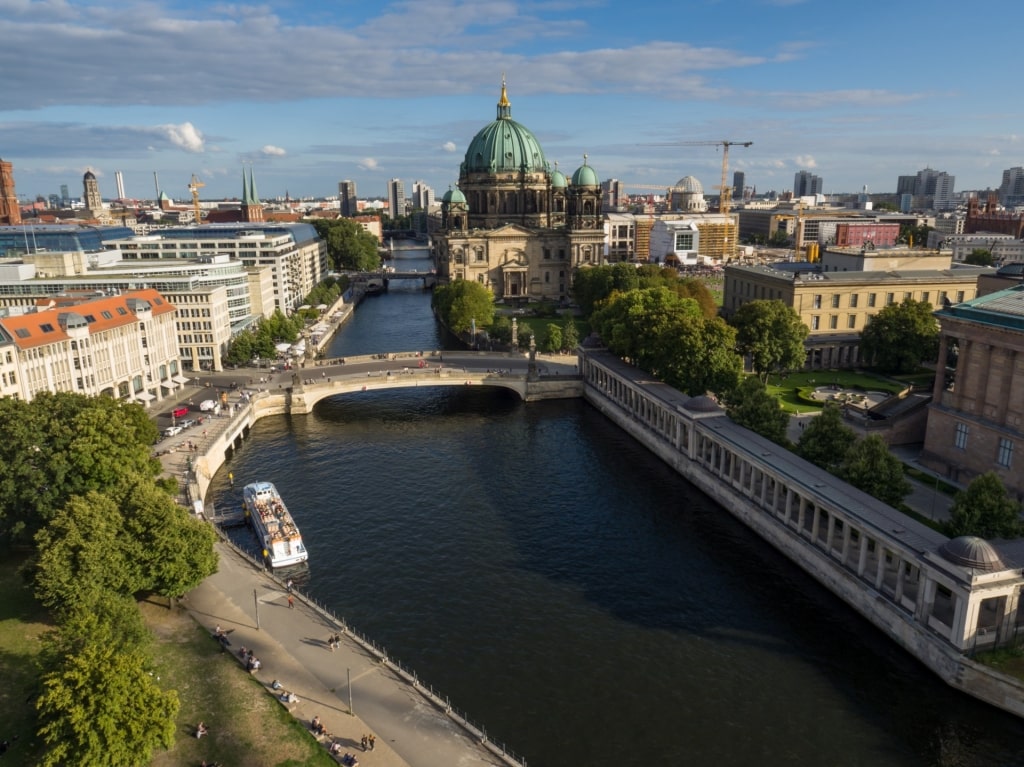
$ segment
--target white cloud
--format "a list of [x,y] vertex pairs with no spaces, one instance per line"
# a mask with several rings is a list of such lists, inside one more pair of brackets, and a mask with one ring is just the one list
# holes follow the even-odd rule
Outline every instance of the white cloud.
[[442,146],[443,150],[446,152],[452,153],[456,151],[457,147],[455,143],[451,141],[446,141]]
[[163,135],[174,145],[189,152],[201,154],[204,150],[204,141],[202,133],[195,128],[189,121],[178,125],[169,124],[154,127],[155,131]]
[[375,158],[369,157],[364,159],[358,163],[358,167],[363,170],[374,170],[378,168],[378,162]]
[[285,149],[272,145],[265,145],[260,151],[262,155],[266,156],[281,157],[286,155],[287,153]]

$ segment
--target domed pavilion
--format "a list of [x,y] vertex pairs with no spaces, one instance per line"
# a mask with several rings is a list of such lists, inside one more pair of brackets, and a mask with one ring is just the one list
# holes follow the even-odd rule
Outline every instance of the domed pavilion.
[[441,229],[434,236],[438,273],[443,280],[470,279],[487,285],[499,300],[523,301],[568,300],[573,269],[584,264],[599,264],[603,247],[601,189],[598,174],[586,159],[569,179],[548,160],[536,136],[525,126],[513,120],[504,78],[495,119],[479,130],[468,145],[460,170],[457,186],[442,197]]

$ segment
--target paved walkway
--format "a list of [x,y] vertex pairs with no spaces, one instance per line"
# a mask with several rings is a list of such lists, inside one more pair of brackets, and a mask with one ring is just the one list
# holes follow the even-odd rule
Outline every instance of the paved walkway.
[[[254,675],[266,686],[268,696],[281,693],[272,689],[274,679],[300,700],[285,707],[306,725],[318,715],[333,739],[339,741],[344,751],[355,753],[363,767],[465,767],[513,764],[484,746],[411,683],[346,633],[338,649],[331,651],[326,640],[341,627],[297,594],[292,609],[288,605],[288,593],[274,577],[259,570],[225,544],[218,544],[220,569],[181,601],[197,621],[213,633],[217,625],[230,633],[231,651],[237,654],[241,646],[253,650],[263,667]],[[359,744],[363,733],[376,735],[375,751],[363,753]],[[206,723],[217,726],[214,715]],[[246,673],[240,661],[239,673]],[[350,695],[354,714],[349,710]]]

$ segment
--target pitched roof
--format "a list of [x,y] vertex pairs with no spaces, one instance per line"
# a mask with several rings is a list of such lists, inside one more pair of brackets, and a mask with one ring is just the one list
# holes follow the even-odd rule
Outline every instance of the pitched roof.
[[69,339],[68,328],[87,326],[91,334],[137,322],[136,311],[149,308],[155,317],[174,312],[175,308],[153,288],[122,293],[118,296],[97,298],[91,300],[73,296],[45,299],[40,303],[46,308],[40,311],[0,319],[0,329],[21,350],[48,345]]

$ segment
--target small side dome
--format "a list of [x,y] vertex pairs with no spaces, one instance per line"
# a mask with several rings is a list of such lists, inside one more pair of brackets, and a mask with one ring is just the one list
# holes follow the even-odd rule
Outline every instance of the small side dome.
[[95,180],[96,178],[95,174],[90,170],[86,171],[83,177],[84,180]]
[[584,154],[584,164],[577,169],[573,174],[571,182],[573,186],[583,186],[596,187],[600,185],[597,174],[592,167],[587,164],[587,156]]
[[699,194],[703,194],[703,188],[701,183],[696,177],[689,175],[680,179],[675,186],[677,190],[689,193]]
[[449,204],[455,203],[458,204],[466,204],[466,199],[464,195],[458,187],[450,187],[445,193],[442,198],[442,203]]
[[556,169],[551,172],[550,176],[552,188],[564,189],[567,185],[567,180],[563,173],[556,168]]
[[705,413],[716,412],[721,409],[717,402],[712,398],[706,395],[700,395],[686,401],[682,406],[687,410],[697,413]]
[[999,571],[1007,568],[995,550],[986,540],[976,536],[961,536],[948,541],[939,548],[939,554],[948,561],[961,566],[986,571]]

